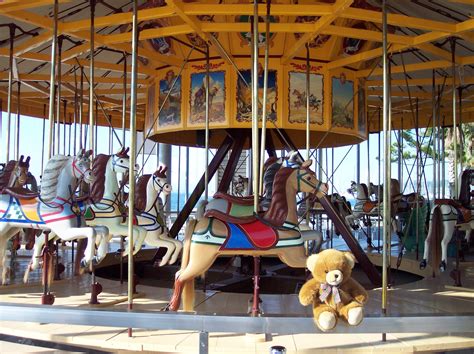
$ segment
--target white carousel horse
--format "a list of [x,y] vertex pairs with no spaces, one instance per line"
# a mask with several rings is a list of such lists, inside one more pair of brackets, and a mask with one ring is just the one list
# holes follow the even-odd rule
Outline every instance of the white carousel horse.
[[165,221],[163,206],[160,196],[162,192],[165,198],[171,193],[172,187],[167,181],[166,173],[167,167],[161,167],[151,175],[144,175],[139,178],[136,185],[135,194],[135,204],[137,223],[138,226],[143,227],[146,231],[146,236],[142,242],[138,241],[134,244],[136,249],[140,249],[143,242],[150,247],[165,247],[167,250],[159,265],[171,264],[175,263],[182,249],[182,243],[179,241],[169,236]]
[[[129,169],[129,158],[127,154],[128,150],[122,148],[116,155],[108,155],[100,154],[96,156],[93,162],[92,172],[94,176],[94,180],[91,185],[90,192],[90,198],[92,202],[87,204],[84,217],[87,225],[92,226],[105,226],[109,231],[105,244],[105,248],[113,235],[128,236],[128,224],[123,219],[120,197],[120,191],[118,183],[117,174],[127,174]],[[33,270],[37,268],[40,260],[39,256],[45,241],[45,237],[38,237],[35,245],[34,252],[30,266],[24,277],[24,281],[27,282],[29,270]],[[134,230],[138,236],[137,243],[144,239],[146,235],[146,230],[138,226],[134,226]],[[49,240],[55,239],[56,234],[54,231],[49,235]],[[140,249],[135,249],[135,253],[139,250]],[[106,254],[107,249],[103,250]]]
[[430,249],[437,227],[442,235],[441,246],[441,261],[439,265],[440,270],[443,272],[447,269],[447,255],[448,245],[452,238],[456,227],[461,231],[465,231],[465,239],[469,242],[471,233],[474,228],[474,215],[473,194],[472,187],[474,187],[474,170],[469,169],[462,172],[461,177],[461,182],[459,196],[459,200],[443,199],[435,200],[435,204],[430,213],[430,223],[427,237],[425,241],[423,258],[420,264],[420,269],[425,269],[428,262],[431,249]]
[[[6,261],[7,241],[24,227],[51,231],[61,239],[67,241],[83,238],[87,238],[88,242],[84,258],[80,262],[84,266],[98,262],[106,255],[106,240],[108,236],[108,229],[104,227],[86,227],[77,205],[73,200],[73,195],[80,179],[88,183],[94,179],[90,168],[90,152],[81,151],[76,157],[69,157],[61,155],[53,156],[48,162],[44,171],[41,186],[41,192],[40,196],[21,194],[13,190],[3,189],[7,194],[0,194],[0,254],[3,258],[3,265]],[[96,237],[101,240],[96,256],[94,256],[95,251]]]
[[[366,185],[362,183],[358,185],[356,182],[352,181],[348,192],[352,194],[356,198],[356,202],[352,210],[352,214],[346,216],[346,221],[351,227],[356,228],[360,221],[365,217],[377,216],[380,212],[381,215],[383,208],[383,202],[371,201],[369,191]],[[395,179],[391,179],[391,201],[392,205],[391,222],[392,230],[400,236],[401,234],[401,225],[395,217],[398,205],[401,198],[399,182]],[[370,224],[370,219],[369,221],[365,221],[366,225]],[[378,186],[374,186],[376,191]]]

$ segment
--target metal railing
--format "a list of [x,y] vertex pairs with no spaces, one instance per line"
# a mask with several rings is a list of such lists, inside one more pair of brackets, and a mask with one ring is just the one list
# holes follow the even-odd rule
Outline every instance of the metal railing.
[[[73,325],[99,326],[163,330],[187,330],[199,332],[199,353],[208,353],[208,336],[210,332],[224,332],[267,334],[277,333],[281,335],[308,333],[318,333],[319,331],[315,326],[311,317],[290,317],[278,316],[252,317],[241,315],[194,314],[186,313],[138,311],[128,311],[101,309],[82,309],[57,306],[27,305],[6,303],[0,303],[0,321],[13,321],[66,324]],[[359,326],[349,326],[341,321],[331,333],[467,333],[474,333],[474,313],[455,315],[414,315],[398,317],[384,316],[367,316]]]

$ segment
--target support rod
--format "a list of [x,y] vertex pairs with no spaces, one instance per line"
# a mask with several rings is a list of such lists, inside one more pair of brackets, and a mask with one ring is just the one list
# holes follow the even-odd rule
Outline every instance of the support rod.
[[387,24],[387,0],[383,0],[382,16],[383,26],[383,114],[384,153],[384,177],[383,200],[383,258],[382,281],[382,311],[385,316],[388,302],[387,296],[388,276],[388,269],[390,266],[390,254],[388,254],[389,244],[391,229],[391,205],[390,194],[391,172],[391,158],[390,154],[391,138],[391,116],[390,107],[391,103],[390,90],[389,61],[387,50],[388,41],[387,40],[388,31]]
[[454,177],[454,188],[453,195],[450,196],[453,198],[458,198],[458,156],[457,127],[457,123],[456,90],[456,63],[455,58],[456,40],[453,36],[451,39],[451,45],[452,67],[452,109],[453,123],[453,127],[454,163],[453,169]]
[[123,87],[122,108],[122,139],[121,144],[122,148],[125,147],[126,125],[126,120],[127,98],[127,55],[128,54],[124,53],[124,62],[123,83]]
[[56,137],[53,148],[53,151],[58,154],[60,153],[61,129],[61,91],[62,87],[61,80],[62,71],[61,58],[62,47],[63,37],[59,35],[58,42],[58,50],[57,55],[58,59],[57,72],[57,84],[56,115],[56,125],[55,132]]
[[432,134],[434,138],[432,148],[433,170],[433,183],[432,188],[433,200],[436,199],[437,193],[437,148],[436,150],[437,144],[437,126],[436,103],[436,72],[434,69],[432,72]]
[[10,25],[10,41],[9,64],[8,87],[8,98],[7,109],[8,113],[7,119],[6,142],[6,164],[10,159],[10,151],[11,129],[11,115],[12,111],[13,79],[13,56],[14,44],[15,30],[15,26]]
[[[136,119],[137,87],[137,65],[138,43],[138,38],[139,32],[138,28],[137,9],[138,7],[137,0],[133,0],[132,32],[132,62],[131,85],[130,121],[130,143],[129,188],[129,200],[132,201],[135,199],[135,174],[136,152]],[[128,235],[129,239],[128,256],[128,309],[132,311],[133,303],[133,282],[134,272],[133,261],[134,239],[133,221],[134,221],[134,207],[128,207]],[[131,328],[129,328],[128,334],[131,338]]]
[[55,0],[54,4],[53,17],[54,21],[52,42],[51,49],[51,68],[50,85],[49,108],[49,115],[48,113],[49,121],[48,149],[48,159],[52,157],[53,151],[53,129],[54,125],[55,91],[56,62],[57,32],[58,34],[58,0]]
[[[94,72],[94,54],[95,48],[94,44],[95,30],[95,25],[94,21],[95,15],[95,10],[96,0],[90,0],[90,62],[89,85],[89,145],[89,149],[94,150],[95,144],[95,132],[94,127],[95,123],[94,110]],[[96,152],[94,151],[94,156]]]
[[259,195],[259,171],[258,154],[259,150],[258,147],[259,143],[258,138],[258,46],[259,42],[258,33],[258,0],[253,0],[253,8],[252,44],[252,181],[254,200],[254,213],[258,213]]
[[205,95],[205,187],[204,198],[207,203],[208,199],[208,193],[209,173],[208,169],[209,169],[209,112],[210,107],[209,106],[209,87],[210,81],[209,77],[210,73],[209,48],[209,44],[207,44],[206,49],[206,67],[205,84],[206,88]]
[[21,83],[19,80],[17,83],[18,86],[17,89],[17,116],[16,120],[15,141],[15,159],[18,161],[20,157],[20,125],[21,111],[20,113],[21,107],[20,103],[21,101]]
[[262,119],[261,140],[260,159],[259,188],[262,193],[263,191],[263,173],[265,157],[266,138],[267,116],[268,73],[269,57],[269,41],[270,19],[270,12],[271,0],[267,0],[267,9],[265,21],[265,38],[264,69],[263,95],[262,110]]

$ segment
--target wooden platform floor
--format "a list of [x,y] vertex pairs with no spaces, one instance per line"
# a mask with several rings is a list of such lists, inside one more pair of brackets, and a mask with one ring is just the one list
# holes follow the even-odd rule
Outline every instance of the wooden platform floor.
[[[388,333],[386,342],[381,342],[381,334],[340,334],[322,333],[315,328],[315,334],[285,335],[274,334],[271,341],[259,342],[244,334],[224,333],[210,333],[209,348],[211,353],[267,353],[272,345],[284,345],[289,353],[325,353],[342,352],[346,353],[395,352],[435,352],[474,348],[473,334],[462,334],[450,335],[448,327],[445,335],[435,335],[424,333],[421,327],[419,333],[400,334]],[[198,349],[198,333],[185,331],[170,331],[134,330],[132,338],[127,337],[127,329],[92,326],[68,326],[57,324],[43,324],[0,321],[0,332],[11,335],[77,345],[91,346],[116,352],[123,351],[139,351],[196,353]],[[430,268],[421,273],[425,279],[389,289],[389,314],[397,316],[420,314],[461,314],[474,313],[474,262],[462,263],[463,290],[454,288],[448,272],[454,267],[451,261],[448,270],[433,279]],[[234,314],[246,314],[250,295],[209,291],[196,293],[196,311],[205,313]],[[84,275],[55,282],[51,287],[56,296],[55,304],[74,307],[88,307],[90,275]],[[300,305],[296,295],[262,295],[264,313],[270,315],[311,316],[311,309]],[[39,304],[42,288],[37,282],[30,285],[16,284],[0,287],[0,302]],[[140,297],[134,300],[134,308],[138,310],[158,311],[167,303],[172,290],[139,285]],[[98,298],[109,309],[123,310],[127,308],[126,295],[127,284],[99,278],[105,290]],[[370,293],[370,299],[365,308],[366,314],[377,315],[381,314],[381,289],[372,289]],[[402,263],[402,269],[419,273],[418,264],[410,255],[406,255]],[[368,254],[375,264],[381,263],[381,257],[376,251]],[[396,260],[393,256],[391,264],[395,265]]]

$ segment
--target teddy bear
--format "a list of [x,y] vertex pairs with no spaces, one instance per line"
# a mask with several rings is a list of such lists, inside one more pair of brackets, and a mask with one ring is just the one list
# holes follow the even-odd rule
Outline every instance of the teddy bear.
[[306,306],[312,303],[315,324],[323,331],[327,331],[332,329],[336,326],[337,320],[340,317],[347,321],[350,325],[358,325],[363,319],[363,304],[368,300],[368,295],[365,289],[355,280],[350,277],[355,263],[355,258],[351,252],[344,252],[332,249],[328,249],[316,254],[311,255],[307,260],[307,268],[311,271],[313,278],[307,281],[302,287],[299,293],[299,300],[302,305]]

